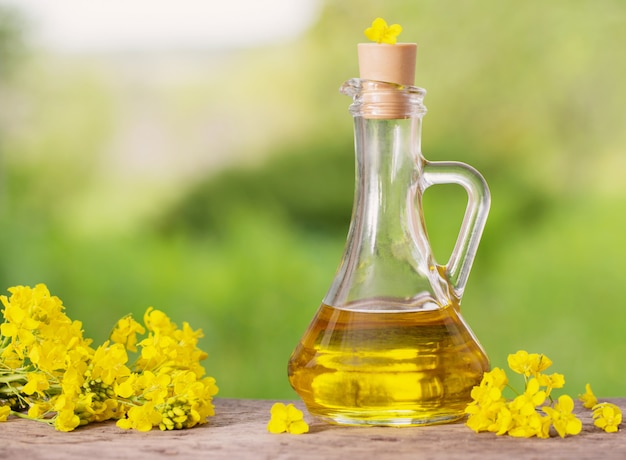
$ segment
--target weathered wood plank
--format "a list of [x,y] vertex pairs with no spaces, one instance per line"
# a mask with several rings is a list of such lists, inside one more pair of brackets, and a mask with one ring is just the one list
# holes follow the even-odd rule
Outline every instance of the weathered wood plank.
[[[489,433],[475,434],[461,423],[435,426],[407,428],[359,427],[340,427],[313,420],[305,413],[305,417],[311,426],[310,432],[303,435],[272,435],[265,430],[272,401],[256,400],[216,399],[216,414],[209,423],[189,430],[143,433],[118,429],[114,423],[93,424],[70,433],[61,433],[46,425],[20,419],[12,419],[0,425],[0,458],[39,460],[104,459],[201,459],[214,458],[237,459],[299,459],[306,458],[327,459],[374,458],[379,459],[392,458],[461,459],[521,458],[525,459],[556,458],[626,458],[626,435],[623,429],[614,434],[607,434],[593,427],[589,411],[577,409],[584,424],[583,433],[575,437],[543,439],[520,439],[496,436]],[[626,398],[610,400],[626,411]]]

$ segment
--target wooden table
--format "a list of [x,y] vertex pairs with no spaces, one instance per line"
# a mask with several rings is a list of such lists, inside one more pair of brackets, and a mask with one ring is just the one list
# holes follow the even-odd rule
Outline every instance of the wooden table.
[[[315,421],[305,412],[305,418],[310,424],[310,432],[303,435],[271,434],[266,431],[270,408],[274,401],[227,399],[215,399],[216,415],[206,424],[187,430],[162,432],[158,430],[146,433],[118,429],[113,422],[90,425],[69,433],[61,433],[44,424],[12,418],[0,425],[0,458],[20,460],[121,459],[205,459],[209,458],[238,459],[341,459],[346,460],[377,459],[510,459],[626,459],[626,427],[622,427],[618,433],[605,433],[593,426],[589,411],[577,408],[584,425],[583,432],[578,436],[550,439],[498,437],[490,433],[475,434],[462,423],[423,427],[399,428],[373,427],[338,427]],[[626,414],[626,398],[608,400],[618,404]],[[301,409],[303,404],[295,403]]]

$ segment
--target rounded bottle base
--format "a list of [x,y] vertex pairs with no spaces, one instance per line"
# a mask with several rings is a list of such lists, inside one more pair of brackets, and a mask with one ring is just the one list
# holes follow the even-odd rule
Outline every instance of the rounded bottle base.
[[444,413],[436,414],[432,413],[426,414],[416,413],[412,411],[400,412],[395,412],[388,414],[382,413],[379,411],[369,414],[366,412],[350,412],[344,411],[332,413],[333,412],[326,412],[322,414],[309,411],[311,415],[321,420],[331,424],[349,426],[374,426],[405,427],[434,425],[450,423],[458,421],[464,418],[465,413]]
[[323,305],[292,355],[288,367],[289,381],[312,415],[334,424],[365,426],[416,426],[448,423],[462,419],[471,397],[471,389],[480,383],[483,373],[489,370],[489,362],[484,352],[453,306],[435,310],[384,313],[343,310]]

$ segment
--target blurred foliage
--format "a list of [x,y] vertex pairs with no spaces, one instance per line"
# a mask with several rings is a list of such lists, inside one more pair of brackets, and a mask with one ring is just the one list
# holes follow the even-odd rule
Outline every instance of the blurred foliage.
[[238,168],[226,170],[215,177],[194,186],[180,203],[171,207],[163,217],[161,226],[166,233],[181,232],[202,237],[209,234],[228,237],[231,222],[224,218],[247,208],[268,209],[288,220],[300,232],[327,232],[333,237],[346,237],[352,207],[354,184],[354,157],[351,139],[338,140],[336,142],[319,144],[312,142],[301,146],[293,145],[289,152],[279,152],[259,168],[249,169]]
[[[417,84],[428,89],[422,146],[428,160],[459,160],[473,165],[484,174],[492,190],[492,210],[463,302],[464,315],[496,366],[505,366],[507,354],[521,348],[547,354],[566,377],[568,392],[582,391],[588,381],[601,396],[624,396],[624,303],[626,183],[621,179],[626,165],[626,113],[626,57],[618,44],[626,42],[625,4],[619,0],[477,1],[327,0],[320,21],[300,40],[271,47],[235,52],[219,61],[220,74],[201,66],[196,77],[176,86],[162,87],[153,82],[110,71],[120,62],[33,54],[21,62],[14,46],[0,46],[0,63],[11,65],[12,80],[0,80],[0,177],[2,181],[0,286],[44,282],[65,301],[69,315],[83,321],[88,334],[101,341],[116,318],[128,312],[139,314],[149,305],[164,309],[174,320],[204,329],[203,347],[210,353],[206,368],[218,379],[222,396],[292,398],[285,374],[288,357],[329,286],[343,249],[353,197],[352,123],[347,108],[350,101],[336,91],[342,82],[357,75],[355,44],[375,16],[404,26],[400,41],[418,41]],[[166,171],[191,166],[194,173],[174,179],[158,171],[156,149],[165,142],[162,124],[135,146],[140,154],[114,167],[109,150],[129,120],[122,108],[135,102],[181,135]],[[465,201],[464,192],[443,186],[428,190],[424,208],[435,254],[444,262],[455,240]],[[208,130],[212,142],[221,146],[214,163],[184,158],[194,126]],[[19,43],[19,22],[0,10],[0,44]],[[132,89],[120,96],[116,88],[126,84]]]

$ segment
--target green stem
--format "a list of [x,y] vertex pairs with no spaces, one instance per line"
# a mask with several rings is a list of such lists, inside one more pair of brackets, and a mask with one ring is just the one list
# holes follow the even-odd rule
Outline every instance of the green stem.
[[8,375],[1,377],[0,378],[0,384],[2,383],[7,384],[19,381],[23,381],[24,382],[26,381],[26,377],[24,375],[16,374],[8,374]]
[[54,425],[54,419],[48,418],[49,419],[36,418],[32,417],[25,413],[13,411],[11,411],[11,415],[13,415],[20,418],[31,420],[43,423],[45,423],[52,426]]
[[507,383],[506,387],[510,389],[516,396],[519,396],[520,394],[511,384]]

